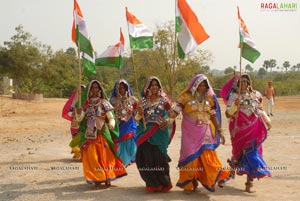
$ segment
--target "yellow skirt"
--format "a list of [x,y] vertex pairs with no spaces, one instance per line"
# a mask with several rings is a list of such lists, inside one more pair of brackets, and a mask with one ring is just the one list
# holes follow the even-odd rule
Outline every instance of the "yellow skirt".
[[117,178],[127,175],[126,170],[121,160],[117,158],[109,146],[107,142],[103,136],[99,133],[96,139],[91,142],[88,146],[87,149],[82,152],[82,161],[83,165],[84,175],[88,183],[97,184],[99,183],[111,181]]
[[81,151],[79,146],[78,146],[80,138],[80,134],[77,134],[76,136],[72,138],[71,143],[70,141],[69,145],[72,149],[71,153],[74,154],[73,157],[73,158],[78,159],[82,158],[81,157]]
[[221,183],[226,181],[231,178],[231,174],[230,170],[224,170],[222,164],[214,150],[204,150],[202,154],[197,158],[186,165],[180,167],[179,174],[179,179],[176,185],[186,190],[193,190],[194,186],[193,181],[198,180],[207,190],[211,191],[215,191],[215,184],[219,182]]

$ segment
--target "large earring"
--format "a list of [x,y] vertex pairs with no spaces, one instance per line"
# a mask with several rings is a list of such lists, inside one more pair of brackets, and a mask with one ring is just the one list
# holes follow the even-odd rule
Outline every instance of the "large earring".
[[148,89],[148,95],[151,96],[152,96],[152,93],[150,89]]
[[161,96],[161,88],[158,92],[158,96]]
[[102,98],[101,97],[101,91],[98,91],[98,97]]
[[200,99],[200,95],[198,91],[196,91],[194,95],[194,96],[198,101]]

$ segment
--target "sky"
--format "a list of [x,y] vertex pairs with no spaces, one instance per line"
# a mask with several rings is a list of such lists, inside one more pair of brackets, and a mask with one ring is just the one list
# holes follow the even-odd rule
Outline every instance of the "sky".
[[[209,35],[211,37],[198,46],[198,49],[206,50],[212,53],[213,57],[213,62],[209,65],[211,69],[225,70],[225,68],[235,66],[239,69],[239,51],[238,47],[239,35],[238,31],[239,27],[237,16],[237,5],[240,9],[240,13],[246,24],[251,37],[255,41],[256,47],[262,55],[252,64],[243,59],[242,62],[242,68],[249,63],[256,71],[260,68],[265,60],[274,59],[277,61],[277,66],[282,67],[283,61],[289,61],[291,66],[300,63],[300,0],[186,0],[194,12],[197,16],[199,21]],[[54,51],[62,49],[65,50],[70,47],[77,48],[71,39],[71,31],[73,16],[73,0],[0,0],[1,7],[0,8],[0,46],[4,46],[4,41],[10,41],[10,38],[16,33],[15,28],[19,25],[23,25],[23,30],[30,33],[39,41],[43,44],[50,45]],[[86,22],[88,32],[95,50],[99,53],[103,52],[108,46],[116,44],[119,40],[119,28],[122,27],[123,32],[125,39],[125,50],[129,53],[129,46],[126,17],[125,16],[125,7],[153,32],[155,32],[157,25],[162,25],[175,18],[175,0],[77,0]],[[261,3],[294,3],[295,9],[276,11],[273,9],[261,9]]]

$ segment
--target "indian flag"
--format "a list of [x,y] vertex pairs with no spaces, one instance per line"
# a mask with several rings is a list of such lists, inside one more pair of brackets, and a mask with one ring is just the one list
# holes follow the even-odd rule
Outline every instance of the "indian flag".
[[103,53],[98,56],[96,56],[96,66],[106,66],[120,68],[118,69],[122,68],[123,64],[123,59],[124,47],[125,43],[121,28],[120,29],[120,42],[113,46],[109,46]]
[[184,58],[186,54],[188,54],[194,51],[197,47],[200,44],[210,37],[209,36],[199,22],[197,17],[192,10],[185,0],[177,0],[176,3],[176,32],[178,32],[178,37],[177,35],[178,40],[177,45],[178,43],[178,52],[179,58]]
[[76,88],[73,92],[71,96],[67,101],[64,106],[62,110],[62,117],[67,120],[72,121],[72,113],[71,109],[74,108],[76,103],[78,99],[78,95],[77,91],[78,93],[78,88]]
[[84,76],[89,77],[96,74],[96,69],[94,56],[92,56],[92,57],[87,54],[83,53],[82,54],[82,58],[83,74]]
[[143,24],[132,14],[128,11],[127,6],[126,9],[126,16],[128,25],[129,37],[130,42],[130,46],[133,50],[137,50],[145,48],[152,48],[153,46],[153,35],[147,27]]
[[240,24],[239,33],[240,31],[240,45],[239,45],[241,49],[241,56],[252,63],[254,63],[260,55],[260,52],[256,49],[255,44],[251,37],[250,36],[247,28],[246,25],[240,15],[239,8],[238,6],[238,17]]
[[91,43],[89,39],[85,21],[82,14],[81,10],[76,0],[74,0],[74,7],[73,14],[74,20],[73,18],[72,33],[72,38],[73,42],[75,42],[78,47],[79,44],[80,51],[81,51],[87,54],[92,57],[93,57],[93,49]]

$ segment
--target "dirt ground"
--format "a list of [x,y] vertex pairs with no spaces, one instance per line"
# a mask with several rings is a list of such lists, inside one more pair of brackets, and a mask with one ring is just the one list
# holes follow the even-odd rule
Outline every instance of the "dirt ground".
[[[10,97],[0,96],[0,151],[1,155],[0,178],[0,200],[108,200],[133,200],[137,201],[144,200],[196,200],[209,201],[220,200],[224,201],[241,200],[280,201],[299,200],[300,172],[300,134],[300,97],[276,97],[274,115],[272,119],[272,128],[267,139],[264,144],[264,157],[273,176],[254,181],[254,186],[257,193],[249,194],[244,191],[246,176],[237,176],[223,188],[218,188],[214,193],[206,191],[202,186],[195,193],[186,194],[179,188],[175,186],[178,178],[178,171],[176,167],[178,161],[180,146],[180,120],[177,121],[177,131],[168,151],[172,159],[170,166],[173,188],[169,193],[145,193],[145,185],[140,177],[135,164],[127,168],[128,176],[112,182],[112,187],[107,189],[97,189],[92,185],[88,185],[83,176],[82,164],[71,157],[69,145],[71,137],[69,131],[70,122],[61,118],[61,111],[66,99],[46,99],[42,102],[31,102],[11,99]],[[216,149],[224,166],[228,167],[226,160],[230,157],[231,149],[230,140],[225,117],[223,117],[223,126],[226,130],[226,144]],[[224,108],[222,101],[220,101],[222,108]]]

